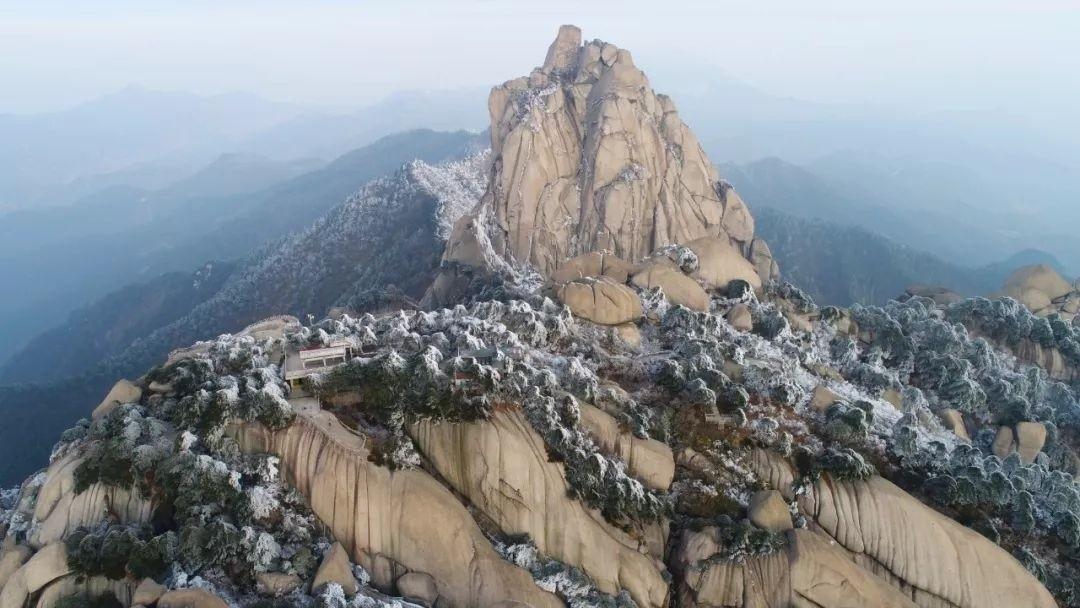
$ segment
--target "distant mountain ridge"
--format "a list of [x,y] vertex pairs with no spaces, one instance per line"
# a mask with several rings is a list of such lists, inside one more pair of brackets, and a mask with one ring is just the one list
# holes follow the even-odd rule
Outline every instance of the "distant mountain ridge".
[[[342,157],[336,169],[322,170],[284,191],[290,195],[273,198],[275,220],[262,228],[282,227],[282,234],[237,261],[213,262],[192,273],[175,272],[123,288],[71,314],[65,323],[41,334],[0,367],[0,416],[8,422],[0,430],[0,444],[24,446],[17,454],[0,459],[0,486],[29,462],[43,458],[55,434],[91,409],[102,388],[118,376],[136,375],[161,362],[171,349],[239,330],[247,324],[281,312],[322,317],[335,305],[362,311],[421,297],[437,269],[445,240],[454,219],[474,204],[484,188],[487,156],[476,152],[475,134],[424,131],[405,134]],[[339,199],[315,221],[305,219],[348,181],[380,170],[402,157],[465,158],[436,165],[408,160],[390,168],[390,173]],[[235,247],[255,241],[238,232]],[[290,225],[304,228],[286,236]]]
[[[117,189],[70,208],[19,212],[0,226],[0,281],[23,287],[0,303],[0,363],[35,334],[62,321],[68,313],[125,284],[148,280],[166,272],[189,272],[210,260],[224,260],[246,256],[255,248],[295,230],[303,229],[368,181],[416,158],[435,163],[461,154],[478,137],[475,133],[420,130],[392,135],[344,155],[313,171],[280,180],[260,170],[248,178],[249,184],[264,178],[273,181],[257,191],[206,197],[194,183],[178,186],[195,196],[163,192],[157,195],[133,189]],[[222,184],[218,174],[204,173],[214,184]]]
[[316,157],[333,158],[393,133],[420,128],[441,130],[480,129],[486,121],[482,101],[485,91],[478,89],[395,92],[383,100],[351,112],[336,112],[294,104],[269,101],[247,92],[205,96],[179,92],[163,92],[132,86],[62,111],[24,115],[0,115],[0,211],[69,204],[107,188],[121,185],[155,191],[192,173],[224,153],[256,154],[278,162]]
[[773,253],[781,267],[784,279],[800,286],[822,305],[849,306],[857,303],[881,305],[901,295],[907,287],[916,284],[943,286],[963,295],[971,296],[988,294],[1000,286],[1002,277],[996,272],[987,272],[951,264],[931,254],[908,247],[864,228],[816,219],[808,219],[782,212],[767,206],[756,206],[755,211],[758,232],[770,243]]

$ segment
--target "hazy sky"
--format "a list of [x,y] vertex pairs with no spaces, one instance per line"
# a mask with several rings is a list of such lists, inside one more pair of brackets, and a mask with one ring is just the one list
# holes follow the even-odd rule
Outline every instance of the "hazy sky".
[[539,62],[559,23],[572,22],[583,27],[586,38],[600,37],[632,50],[639,65],[658,72],[680,60],[714,66],[772,93],[814,100],[898,104],[919,108],[1001,107],[1065,116],[1080,104],[1080,0],[906,0],[902,2],[873,0],[657,1],[590,2],[554,0],[519,2],[489,0],[315,1],[214,1],[0,0],[0,112],[30,112],[62,108],[133,83],[159,89],[206,93],[250,91],[272,99],[354,108],[394,90],[489,85],[524,73]]

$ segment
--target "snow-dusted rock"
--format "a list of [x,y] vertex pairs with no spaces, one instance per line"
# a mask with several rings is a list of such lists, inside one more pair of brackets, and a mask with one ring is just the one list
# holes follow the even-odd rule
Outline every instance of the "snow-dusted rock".
[[77,453],[70,453],[52,463],[46,473],[46,480],[39,491],[33,517],[40,523],[32,531],[28,538],[29,544],[36,548],[60,541],[80,526],[93,526],[106,519],[115,518],[118,522],[137,524],[149,521],[152,511],[152,504],[134,489],[100,484],[94,484],[81,493],[75,493],[74,473],[83,458]]
[[314,401],[293,401],[298,417],[292,425],[274,433],[257,423],[233,424],[229,430],[244,451],[271,453],[281,458],[281,473],[309,500],[312,510],[354,560],[370,574],[374,585],[388,590],[405,570],[429,573],[437,582],[440,596],[453,606],[491,606],[502,600],[513,600],[538,608],[554,608],[562,604],[555,596],[538,588],[529,573],[505,561],[492,547],[466,509],[449,490],[421,469],[392,470],[372,463],[366,439],[346,429],[331,413],[322,411]]
[[619,428],[619,423],[611,416],[602,410],[590,404],[581,404],[581,422],[600,447],[608,453],[616,456],[626,464],[628,473],[639,479],[651,488],[665,491],[670,487],[674,474],[675,465],[672,451],[666,444],[652,439],[641,439]]
[[[1057,604],[1047,590],[1010,554],[980,534],[933,510],[885,479],[874,475],[864,480],[838,480],[824,474],[813,486],[812,491],[797,496],[798,509],[850,553],[857,564],[899,587],[920,607],[929,608],[950,605],[966,608],[1005,608],[1015,606],[1054,608]],[[791,481],[794,476],[791,466],[778,456],[757,449],[753,461],[754,471],[792,500]]]
[[662,560],[666,525],[647,525],[632,535],[608,523],[600,513],[567,496],[568,486],[560,464],[550,461],[545,443],[517,409],[499,410],[489,421],[472,423],[419,422],[409,430],[420,450],[453,488],[468,497],[471,503],[507,533],[528,533],[539,551],[585,572],[602,592],[613,594],[624,588],[640,607],[662,607],[668,591]]
[[[670,98],[655,94],[627,51],[597,40],[582,45],[580,29],[565,25],[549,50],[544,66],[527,77],[516,78],[492,90],[489,100],[493,162],[491,180],[474,219],[490,213],[492,250],[506,259],[533,265],[548,278],[568,260],[590,251],[608,250],[625,260],[638,260],[664,245],[688,242],[700,237],[719,236],[748,252],[753,238],[753,221],[745,205],[730,186],[722,182],[693,134],[681,120]],[[448,254],[464,249],[453,235],[447,245]],[[462,229],[457,236],[461,239],[474,238]]]
[[828,539],[808,530],[792,530],[787,533],[787,547],[774,554],[750,557],[743,561],[723,560],[700,563],[719,549],[714,537],[716,529],[706,528],[699,532],[686,534],[683,539],[680,559],[684,575],[679,595],[683,606],[704,607],[812,606],[822,608],[915,608],[916,604],[904,593],[873,573],[852,562],[847,553]]

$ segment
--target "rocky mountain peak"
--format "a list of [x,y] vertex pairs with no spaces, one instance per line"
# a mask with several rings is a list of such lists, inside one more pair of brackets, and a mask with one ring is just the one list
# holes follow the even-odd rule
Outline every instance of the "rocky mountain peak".
[[[597,39],[583,44],[581,30],[574,26],[562,26],[541,67],[492,89],[489,100],[493,162],[488,189],[476,211],[464,219],[449,243],[444,260],[481,266],[473,241],[489,241],[496,255],[511,263],[532,265],[546,278],[573,257],[603,250],[633,263],[661,247],[707,237],[721,237],[747,258],[751,255],[755,224],[746,206],[730,186],[722,181],[691,130],[680,118],[670,97],[656,94],[627,51]],[[481,227],[487,235],[474,234]]]

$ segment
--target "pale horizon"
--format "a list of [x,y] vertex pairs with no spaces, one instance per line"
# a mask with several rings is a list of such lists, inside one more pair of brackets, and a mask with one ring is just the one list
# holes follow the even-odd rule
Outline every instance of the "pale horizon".
[[90,8],[71,1],[47,1],[28,6],[0,5],[0,73],[9,89],[0,101],[0,113],[32,114],[65,109],[131,86],[209,96],[237,91],[274,101],[341,110],[369,105],[397,91],[489,87],[537,66],[560,23],[580,25],[586,39],[601,38],[633,51],[635,61],[657,80],[683,67],[729,75],[771,95],[831,104],[864,104],[928,112],[969,110],[1006,112],[1043,125],[1075,130],[1071,109],[1080,103],[1080,40],[1080,9],[1063,2],[1042,1],[1019,7],[1007,2],[954,2],[945,7],[926,1],[881,7],[845,0],[808,8],[787,0],[777,0],[750,8],[734,2],[685,2],[664,6],[668,14],[657,14],[651,5],[631,1],[612,14],[563,2],[502,10],[490,1],[451,5],[426,1],[397,4],[321,2],[314,5],[279,2],[186,3],[183,7],[146,7],[143,3],[109,2]]

